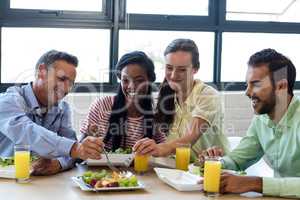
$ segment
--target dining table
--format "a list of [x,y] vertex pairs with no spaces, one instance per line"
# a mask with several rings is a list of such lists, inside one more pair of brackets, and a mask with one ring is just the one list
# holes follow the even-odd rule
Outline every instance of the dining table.
[[[178,191],[166,184],[158,178],[153,169],[153,164],[146,173],[136,175],[139,181],[143,183],[146,188],[138,190],[114,191],[83,191],[72,181],[72,177],[76,177],[81,175],[88,170],[100,170],[106,167],[100,167],[102,166],[94,167],[88,166],[84,164],[77,164],[75,168],[50,176],[31,176],[30,182],[21,184],[16,182],[14,179],[0,179],[0,199],[3,200],[57,200],[102,200],[100,199],[109,200],[184,200],[204,200],[208,199],[225,200],[235,200],[252,199],[254,198],[244,197],[238,194],[221,194],[216,197],[208,197],[201,191],[188,191],[186,192]],[[256,197],[257,200],[263,199],[264,200],[282,200],[282,198],[276,197]],[[129,169],[134,172],[132,168]]]

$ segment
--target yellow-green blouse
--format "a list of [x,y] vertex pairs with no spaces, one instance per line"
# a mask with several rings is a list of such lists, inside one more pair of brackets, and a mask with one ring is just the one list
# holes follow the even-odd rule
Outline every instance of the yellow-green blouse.
[[195,80],[195,83],[191,92],[183,104],[180,106],[175,96],[175,104],[176,114],[168,135],[167,140],[175,139],[181,137],[187,133],[187,129],[190,125],[193,118],[201,118],[208,122],[210,126],[208,129],[198,140],[192,147],[192,157],[193,159],[197,156],[195,152],[200,153],[201,151],[213,146],[218,146],[223,148],[226,154],[229,149],[229,144],[227,139],[223,133],[223,116],[221,99],[219,93],[215,89],[199,80]]

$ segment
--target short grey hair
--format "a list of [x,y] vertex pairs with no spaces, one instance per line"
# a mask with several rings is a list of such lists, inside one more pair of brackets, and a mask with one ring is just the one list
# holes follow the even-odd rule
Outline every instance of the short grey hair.
[[65,52],[54,50],[50,50],[42,55],[39,59],[35,67],[35,72],[37,72],[39,67],[41,64],[45,64],[48,70],[50,68],[55,61],[60,60],[66,61],[66,62],[75,66],[76,68],[78,65],[78,58],[75,56]]

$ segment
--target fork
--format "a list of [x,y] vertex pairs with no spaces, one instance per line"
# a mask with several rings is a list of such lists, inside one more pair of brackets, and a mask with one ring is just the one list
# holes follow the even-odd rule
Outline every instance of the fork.
[[106,157],[108,166],[112,171],[116,171],[116,172],[120,173],[120,170],[118,169],[114,166],[113,165],[110,160],[108,156],[108,154],[104,147],[102,147],[102,149]]
[[116,172],[122,176],[127,177],[127,178],[133,175],[133,173],[127,170],[120,170],[114,166],[110,160],[107,152],[104,148],[103,146],[102,149],[106,157],[108,166],[111,170]]
[[[106,157],[108,166],[112,171],[116,171],[116,172],[120,173],[120,170],[113,166],[113,165],[110,160],[108,156],[108,154],[104,147],[101,148],[104,153]],[[88,132],[95,137],[97,137],[97,136],[99,132],[99,130],[96,124],[92,124],[88,126]]]

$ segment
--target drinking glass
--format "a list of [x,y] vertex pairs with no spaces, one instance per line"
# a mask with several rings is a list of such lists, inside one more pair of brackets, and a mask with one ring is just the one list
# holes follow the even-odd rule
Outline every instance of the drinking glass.
[[29,182],[30,178],[30,149],[29,145],[15,145],[14,150],[14,157],[15,169],[15,173],[16,181],[19,183],[25,183]]
[[147,155],[137,155],[136,153],[134,160],[134,168],[137,173],[143,173],[147,171],[148,169],[149,161],[149,157],[151,156]]
[[178,144],[178,146],[176,148],[176,169],[178,169],[186,171],[188,170],[188,166],[190,162],[191,149],[191,145],[189,144]]
[[221,166],[220,157],[205,157],[204,170],[204,190],[208,196],[218,196],[219,192],[220,182],[221,170]]

